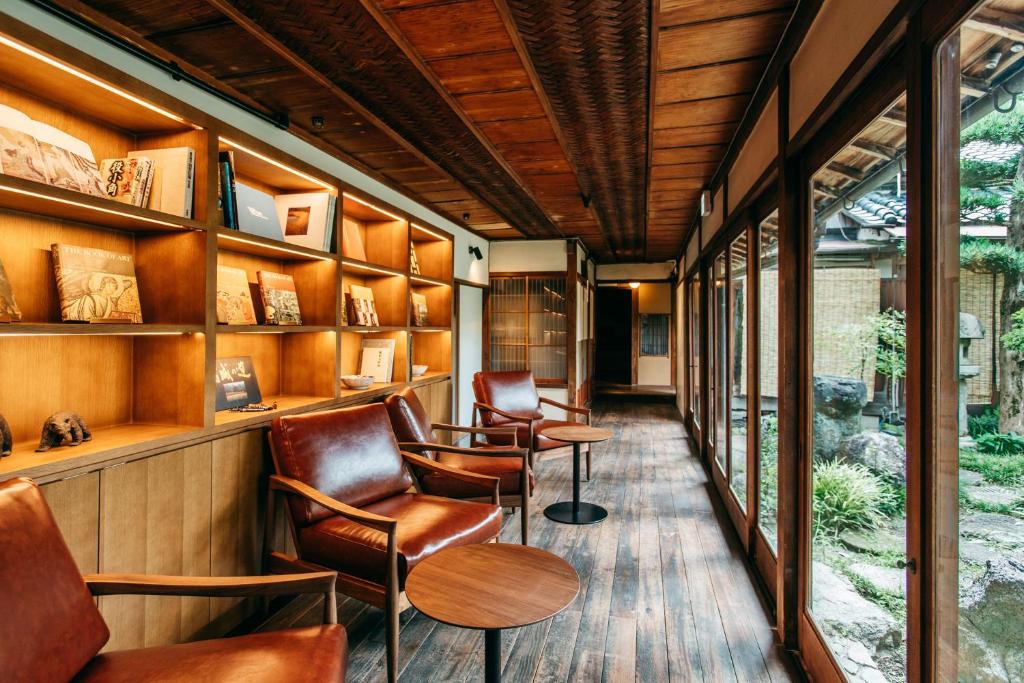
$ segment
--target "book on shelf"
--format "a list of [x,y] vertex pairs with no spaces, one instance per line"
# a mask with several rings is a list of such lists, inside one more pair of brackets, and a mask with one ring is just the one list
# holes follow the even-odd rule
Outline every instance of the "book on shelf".
[[363,326],[379,326],[380,324],[373,297],[373,291],[368,287],[350,284],[349,292],[346,296],[346,306],[348,310],[347,319],[350,325]]
[[143,321],[133,255],[73,245],[51,244],[51,253],[60,306],[61,320],[67,322],[114,322],[139,323]]
[[276,195],[274,199],[280,225],[284,226],[284,240],[289,243],[321,251],[331,251],[331,241],[333,237],[334,212],[336,204],[336,196],[329,192],[304,193]]
[[361,355],[360,374],[372,376],[375,383],[388,383],[392,382],[394,354],[396,343],[394,339],[363,339],[361,345]]
[[17,322],[21,320],[21,312],[14,297],[13,290],[2,261],[0,261],[0,322]]
[[283,234],[273,196],[239,181],[235,181],[234,191],[237,229],[242,232],[263,237],[277,241],[283,241]]
[[262,397],[252,360],[249,356],[216,359],[215,383],[216,387],[216,395],[215,408],[218,411],[241,407],[254,403],[262,403]]
[[237,325],[253,325],[257,324],[247,273],[244,269],[227,266],[218,265],[217,270],[216,309],[218,323]]
[[365,249],[358,222],[343,216],[342,253],[344,257],[365,261],[367,260]]
[[219,209],[222,214],[224,226],[231,229],[238,229],[237,216],[237,205],[235,196],[236,184],[234,173],[234,153],[230,150],[219,152],[218,162]]
[[427,300],[425,295],[414,292],[411,295],[412,304],[413,322],[414,326],[424,327],[429,326]]
[[104,185],[104,192],[107,197],[116,201],[136,206],[146,206],[149,200],[153,176],[153,162],[146,157],[103,159],[100,165],[100,170]]
[[410,270],[411,274],[417,275],[421,275],[421,273],[416,252],[414,246],[412,242],[410,242]]
[[96,196],[104,196],[100,173],[92,151],[87,143],[56,128],[32,119],[19,110],[0,104],[0,173]]
[[128,158],[148,158],[153,165],[150,196],[146,206],[154,210],[187,218],[193,218],[195,163],[195,150],[190,147],[175,147],[132,151],[127,154]]
[[261,270],[256,272],[260,296],[263,307],[265,324],[272,325],[301,325],[302,323],[298,299],[293,276],[270,271]]

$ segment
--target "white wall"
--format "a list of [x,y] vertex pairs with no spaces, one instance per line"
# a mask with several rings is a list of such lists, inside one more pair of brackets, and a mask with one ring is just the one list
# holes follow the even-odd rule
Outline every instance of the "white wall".
[[458,333],[459,337],[457,366],[458,404],[456,411],[459,425],[471,425],[474,396],[472,386],[472,378],[474,373],[482,369],[482,333],[483,289],[466,285],[458,285],[459,307]]
[[567,251],[567,240],[540,240],[532,241],[516,240],[514,241],[496,241],[491,243],[489,260],[490,272],[497,273],[522,272],[550,272],[555,271],[566,272],[568,264]]
[[[340,179],[344,182],[455,235],[455,277],[481,283],[488,282],[488,242],[336,158],[291,134],[183,81],[176,81],[167,73],[67,23],[24,0],[5,0],[0,5],[0,12],[23,22],[169,94],[255,137]],[[476,261],[467,253],[470,245],[479,246],[484,256],[483,261]]]

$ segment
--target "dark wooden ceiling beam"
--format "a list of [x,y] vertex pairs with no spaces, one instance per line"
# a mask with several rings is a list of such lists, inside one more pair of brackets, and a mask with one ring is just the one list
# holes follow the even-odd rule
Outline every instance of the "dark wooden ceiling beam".
[[[382,10],[375,0],[359,0],[360,4],[402,52],[442,99],[493,158],[496,163],[513,179],[523,193],[539,206],[543,206],[517,171],[481,131],[462,106],[440,81],[432,68],[427,64],[413,45],[409,41],[404,34]],[[556,222],[552,221],[560,237],[564,235]],[[502,213],[496,209],[496,213]]]

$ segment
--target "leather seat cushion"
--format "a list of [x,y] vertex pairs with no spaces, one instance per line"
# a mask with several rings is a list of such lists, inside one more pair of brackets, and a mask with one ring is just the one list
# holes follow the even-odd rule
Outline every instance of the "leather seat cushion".
[[177,645],[111,652],[97,655],[74,680],[130,683],[212,681],[220,683],[275,683],[286,680],[290,683],[344,681],[347,663],[347,636],[341,625],[320,626],[254,634],[231,638],[194,642]]
[[[443,464],[475,473],[499,478],[499,491],[501,495],[520,495],[521,487],[522,457],[496,457],[473,456],[441,452],[438,459]],[[421,480],[425,490],[435,495],[457,498],[478,498],[486,496],[479,488],[447,477],[431,474]],[[534,486],[534,478],[532,470],[528,475],[531,494]]]
[[[542,419],[534,422],[534,451],[541,451],[570,446],[571,444],[550,439],[541,434],[542,429],[560,426],[579,426],[580,423],[548,419]],[[501,426],[515,426],[517,430],[517,437],[518,443],[524,445],[528,443],[529,435],[529,425],[525,423],[507,423]],[[511,445],[511,439],[501,436],[489,435],[487,438],[490,443],[497,445]]]
[[[500,508],[490,504],[465,501],[415,493],[404,493],[364,506],[364,511],[397,519],[397,542],[399,583],[404,586],[405,576],[417,563],[444,548],[486,542],[499,535],[502,520]],[[377,583],[385,583],[387,534],[338,516],[333,516],[301,530],[299,536],[303,558],[321,565]]]

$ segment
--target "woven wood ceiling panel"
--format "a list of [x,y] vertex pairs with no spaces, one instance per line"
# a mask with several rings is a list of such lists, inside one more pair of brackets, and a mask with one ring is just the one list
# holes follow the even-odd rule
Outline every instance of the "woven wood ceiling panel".
[[590,195],[616,260],[644,259],[645,193],[647,154],[647,113],[649,97],[649,37],[650,4],[647,0],[508,0],[508,5],[569,146],[584,192]]

